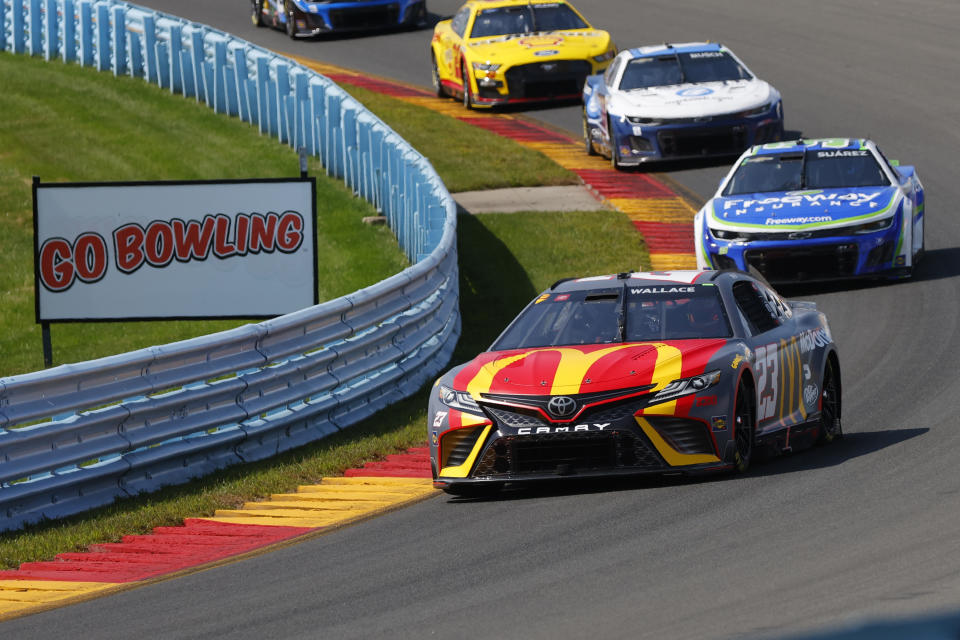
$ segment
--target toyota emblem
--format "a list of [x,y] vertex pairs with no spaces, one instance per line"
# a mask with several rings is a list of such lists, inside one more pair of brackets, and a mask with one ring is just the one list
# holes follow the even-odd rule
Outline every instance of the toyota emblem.
[[576,408],[576,403],[573,398],[566,396],[558,396],[551,398],[547,406],[547,408],[551,414],[556,417],[566,417],[572,415]]

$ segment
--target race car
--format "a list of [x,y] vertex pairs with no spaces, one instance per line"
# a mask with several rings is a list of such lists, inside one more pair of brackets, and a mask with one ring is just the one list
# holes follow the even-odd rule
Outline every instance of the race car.
[[601,154],[608,157],[615,168],[666,159],[674,160],[738,154],[751,145],[783,139],[783,107],[780,93],[768,83],[759,79],[725,46],[713,43],[684,43],[641,47],[622,51],[603,74],[589,76],[583,89],[583,133],[586,152],[590,155]]
[[293,39],[313,37],[322,34],[416,26],[425,24],[427,19],[426,0],[258,0],[251,0],[252,8],[251,15],[254,26],[269,26],[283,30]]
[[527,0],[471,0],[461,7],[451,20],[441,21],[436,25],[431,44],[431,62],[434,88],[439,97],[449,96],[462,99],[465,107],[469,108],[547,100],[579,99],[585,78],[604,69],[617,52],[608,32],[594,29],[572,5],[563,1]]
[[646,474],[692,474],[727,470],[744,472],[759,448],[775,453],[842,437],[840,360],[826,318],[812,302],[787,302],[761,280],[738,271],[678,271],[622,274],[561,280],[539,295],[513,320],[487,351],[445,373],[433,386],[428,408],[427,427],[434,486],[456,495],[479,495],[498,490],[506,483],[562,478]]
[[804,282],[861,277],[909,278],[924,252],[925,191],[914,167],[887,160],[875,143],[867,139],[807,139],[755,146],[745,152],[734,165],[715,194],[696,215],[694,223],[697,263],[700,268],[756,268],[770,283]]

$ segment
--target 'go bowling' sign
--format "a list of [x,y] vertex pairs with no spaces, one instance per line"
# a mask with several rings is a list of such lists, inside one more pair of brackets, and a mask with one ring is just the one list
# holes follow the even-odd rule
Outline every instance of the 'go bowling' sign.
[[81,320],[271,317],[317,304],[316,226],[315,183],[312,178],[222,181],[115,183],[34,183],[35,277],[37,322]]

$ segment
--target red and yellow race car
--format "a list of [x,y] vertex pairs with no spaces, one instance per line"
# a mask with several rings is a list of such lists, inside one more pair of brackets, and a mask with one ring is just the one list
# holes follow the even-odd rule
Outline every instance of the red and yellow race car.
[[826,318],[812,302],[787,302],[760,280],[738,271],[688,271],[620,274],[560,281],[531,302],[486,352],[446,373],[436,382],[429,403],[427,421],[434,486],[457,495],[474,495],[500,489],[505,483],[572,477],[746,470],[758,446],[775,453],[841,437],[841,381],[839,359]]
[[553,99],[579,99],[586,76],[602,72],[617,52],[608,32],[593,28],[573,6],[564,1],[520,0],[470,0],[449,20],[436,24],[431,44],[431,60],[434,86],[438,96],[460,97],[467,108]]

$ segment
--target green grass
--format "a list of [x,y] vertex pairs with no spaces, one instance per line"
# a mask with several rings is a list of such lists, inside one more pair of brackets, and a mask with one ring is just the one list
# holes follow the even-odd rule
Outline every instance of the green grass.
[[579,180],[573,173],[561,167],[541,153],[525,147],[513,141],[428,109],[358,87],[343,85],[344,89],[360,101],[428,159],[451,192],[526,186],[579,184]]
[[[0,53],[0,214],[0,340],[0,375],[7,376],[43,368],[40,329],[35,323],[31,183],[34,174],[45,182],[215,179],[298,176],[297,153],[237,119],[216,114],[204,104],[177,96],[140,80],[29,57]],[[326,178],[318,162],[310,162],[309,174],[317,177],[319,296],[326,301],[375,283],[401,270],[408,264],[389,229],[362,224],[361,217],[377,213],[367,202],[353,196],[340,181]],[[185,322],[85,323],[54,324],[51,328],[54,364],[75,362],[206,334],[243,324],[239,321],[189,321]]]

